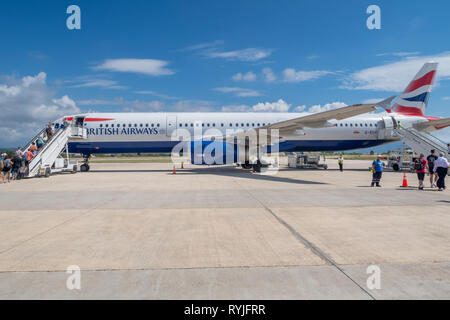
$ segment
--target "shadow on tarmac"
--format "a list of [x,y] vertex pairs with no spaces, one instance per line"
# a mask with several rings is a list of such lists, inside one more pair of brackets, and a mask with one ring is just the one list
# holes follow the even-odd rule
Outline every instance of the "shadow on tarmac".
[[[286,177],[280,177],[276,175],[267,175],[254,173],[249,170],[245,170],[235,167],[210,167],[182,169],[176,168],[176,175],[201,174],[216,175],[248,179],[252,179],[262,181],[267,181],[298,184],[323,185],[328,185],[328,183],[294,179]],[[134,173],[156,173],[160,172],[162,173],[166,172],[167,174],[172,175],[172,170],[156,169],[158,170],[147,169],[139,170],[133,169],[135,170],[91,170],[90,173]],[[281,169],[278,171],[289,171],[292,169]]]

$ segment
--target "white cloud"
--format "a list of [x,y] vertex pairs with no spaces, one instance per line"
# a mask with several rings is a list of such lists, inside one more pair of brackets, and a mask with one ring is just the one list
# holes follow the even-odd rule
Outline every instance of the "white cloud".
[[79,109],[74,101],[66,95],[60,98],[55,97],[54,90],[46,85],[46,73],[42,72],[35,76],[27,76],[20,79],[12,79],[12,83],[0,85],[0,146],[10,147],[15,145],[22,144],[36,134],[39,129],[44,127],[48,121],[54,120],[65,115],[70,115],[80,113]]
[[342,102],[333,102],[323,105],[314,105],[308,109],[308,112],[313,113],[325,112],[326,111],[337,109],[348,106],[346,104]]
[[375,55],[377,56],[390,56],[390,55],[399,57],[414,56],[418,55],[421,52],[414,51],[416,52],[401,52],[383,53]]
[[[450,100],[450,96],[446,96],[448,97],[443,97],[442,100],[445,101],[449,101]],[[1,89],[0,88],[0,90],[1,90]]]
[[118,82],[113,80],[101,79],[88,79],[82,78],[82,79],[70,81],[65,81],[68,83],[77,83],[70,86],[72,88],[82,88],[95,87],[99,87],[109,89],[124,89],[127,87],[119,85],[118,86]]
[[228,60],[247,61],[245,62],[257,61],[265,58],[271,55],[272,51],[268,49],[250,48],[246,49],[220,52],[216,51],[208,51],[203,54],[211,58],[223,58]]
[[439,63],[437,77],[443,79],[450,78],[450,51],[436,55],[405,58],[399,61],[378,66],[364,69],[355,72],[345,79],[344,78],[342,87],[348,89],[400,92],[405,88],[415,75],[426,62],[434,61]]
[[332,74],[333,74],[333,72],[321,70],[311,71],[296,71],[296,70],[292,68],[288,68],[283,71],[284,82],[301,82],[310,80],[314,80],[327,75]]
[[135,93],[142,95],[151,95],[160,98],[170,100],[180,99],[177,97],[171,96],[164,94],[159,93],[154,91],[138,91]]
[[296,106],[298,107],[294,108],[294,112],[304,112],[306,109],[306,105],[302,105],[300,106]]
[[185,51],[193,51],[197,50],[210,48],[225,44],[223,40],[217,40],[212,42],[207,42],[189,46],[182,49],[180,50]]
[[276,81],[277,78],[273,71],[271,70],[272,69],[267,67],[263,69],[262,72],[264,76],[264,80],[269,83]]
[[284,100],[280,99],[278,101],[271,103],[268,102],[264,103],[259,103],[255,105],[252,107],[253,111],[260,112],[288,112],[291,105],[286,103]]
[[251,97],[262,96],[260,95],[262,94],[257,91],[249,89],[236,87],[218,87],[220,88],[216,88],[213,90],[218,91],[224,93],[232,93],[236,96],[241,97]]
[[93,69],[100,70],[104,70],[116,72],[125,72],[136,73],[154,76],[171,75],[175,73],[175,72],[165,67],[170,63],[164,60],[146,59],[109,59],[100,65]]
[[256,80],[256,75],[252,72],[250,71],[246,73],[238,73],[234,75],[233,74],[232,80],[237,81],[246,81],[251,82]]

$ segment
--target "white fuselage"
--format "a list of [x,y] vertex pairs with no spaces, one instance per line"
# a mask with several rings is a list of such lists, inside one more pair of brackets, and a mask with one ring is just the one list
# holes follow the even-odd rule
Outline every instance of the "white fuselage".
[[[82,141],[76,140],[68,142],[70,152],[89,154],[96,153],[136,153],[169,152],[178,141],[172,137],[189,134],[192,140],[197,140],[204,136],[224,136],[229,133],[267,126],[278,122],[308,115],[307,113],[89,113],[66,118],[70,120],[74,119],[87,130],[88,138]],[[423,117],[414,117],[395,114],[366,114],[342,120],[330,120],[325,128],[307,128],[282,133],[279,147],[279,151],[335,151],[356,149],[370,147],[398,140],[389,133],[398,120],[404,127],[408,127],[417,122],[428,121]],[[62,122],[62,118],[54,122],[57,128]]]

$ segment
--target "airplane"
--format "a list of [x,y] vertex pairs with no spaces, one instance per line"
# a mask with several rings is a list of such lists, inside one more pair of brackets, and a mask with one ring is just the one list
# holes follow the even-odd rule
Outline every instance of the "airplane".
[[[71,139],[68,143],[69,152],[83,154],[84,162],[80,169],[84,172],[89,171],[89,156],[97,154],[134,153],[169,153],[183,140],[176,138],[181,131],[189,133],[191,143],[201,141],[201,154],[206,150],[208,143],[222,141],[224,147],[236,152],[236,145],[241,146],[249,141],[244,138],[250,131],[278,130],[277,152],[310,151],[340,151],[372,147],[400,140],[391,134],[388,131],[400,125],[404,127],[414,127],[420,130],[429,132],[441,129],[450,125],[450,118],[444,119],[424,116],[437,70],[437,63],[426,62],[391,108],[391,104],[395,96],[374,104],[361,104],[313,114],[309,113],[228,113],[223,112],[197,113],[88,113],[63,117],[52,123],[57,130],[65,121],[87,130],[87,140]],[[225,164],[236,163],[247,169],[260,170],[261,165],[259,153],[256,160],[250,160],[248,153],[239,158],[235,156],[225,158],[222,153],[217,153],[216,161],[207,164]],[[373,113],[379,107],[384,108],[385,112],[379,114]],[[191,150],[191,161],[194,163],[194,150]],[[248,152],[249,146],[245,146],[244,153]],[[236,138],[230,142],[224,138]],[[272,146],[269,138],[266,144]],[[205,164],[203,160],[195,164]]]

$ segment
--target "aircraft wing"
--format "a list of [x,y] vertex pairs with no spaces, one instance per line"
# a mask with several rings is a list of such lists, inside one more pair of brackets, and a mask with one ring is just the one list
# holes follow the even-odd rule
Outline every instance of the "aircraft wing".
[[[395,96],[393,96],[377,103],[369,104],[359,104],[328,111],[313,114],[271,124],[266,126],[253,129],[257,132],[262,129],[278,129],[280,134],[287,132],[298,130],[302,130],[304,128],[318,128],[329,127],[330,125],[328,121],[333,119],[340,120],[367,113],[375,110],[377,106],[379,106],[388,109],[392,100],[394,100]],[[231,134],[232,137],[245,138],[247,135],[247,129]],[[268,130],[268,135],[270,135],[270,130]],[[223,137],[220,139],[224,139],[228,137]]]
[[443,119],[442,119],[427,121],[414,124],[413,125],[414,128],[420,131],[425,131],[429,132],[444,128],[448,126],[450,126],[450,118],[445,118]]
[[378,105],[386,109],[395,97],[394,95],[392,97],[374,104],[361,104],[349,106],[333,110],[323,112],[275,123],[262,128],[265,129],[278,129],[281,131],[296,130],[300,130],[304,128],[320,128],[329,126],[328,121],[333,119],[340,120],[367,113],[375,110]]

